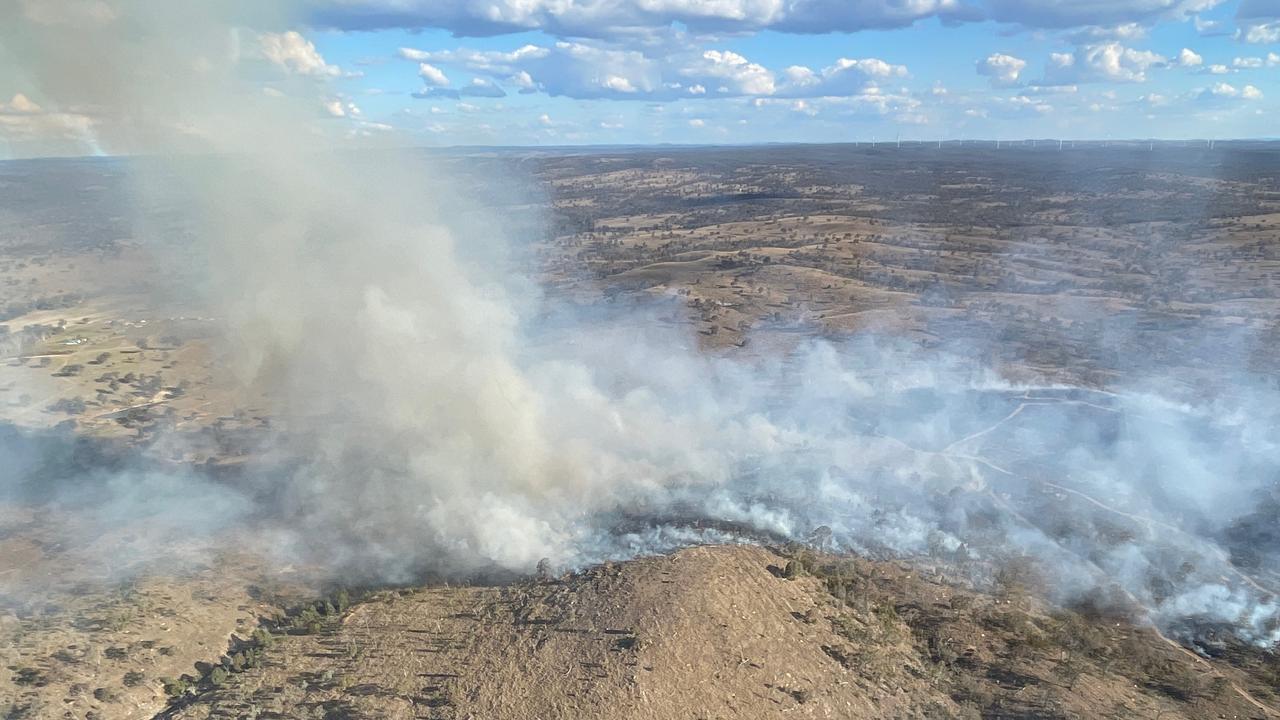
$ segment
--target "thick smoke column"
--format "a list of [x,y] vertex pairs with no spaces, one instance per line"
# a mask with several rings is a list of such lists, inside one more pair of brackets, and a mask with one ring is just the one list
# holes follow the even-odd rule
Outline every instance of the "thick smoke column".
[[[978,574],[1012,557],[1030,556],[1043,566],[1057,598],[1068,601],[1113,589],[1168,628],[1190,618],[1230,623],[1261,643],[1278,638],[1265,578],[1273,569],[1265,551],[1246,572],[1232,564],[1231,541],[1264,505],[1279,462],[1275,397],[1260,391],[1249,402],[1200,407],[1174,403],[1151,393],[1110,394],[1053,387],[1015,387],[989,372],[879,337],[809,345],[784,358],[743,361],[701,355],[681,333],[652,331],[642,310],[620,320],[537,322],[541,301],[503,239],[502,218],[467,209],[443,175],[406,155],[347,156],[331,152],[335,134],[310,131],[321,100],[305,79],[281,92],[263,93],[258,32],[287,30],[288,17],[210,3],[200,19],[166,2],[95,3],[108,11],[51,25],[31,19],[26,2],[0,16],[1,39],[39,89],[41,103],[92,106],[102,118],[93,140],[109,151],[143,151],[138,192],[149,203],[173,193],[195,200],[192,244],[180,252],[208,263],[207,284],[193,289],[225,321],[228,352],[243,383],[270,389],[282,427],[261,470],[229,489],[222,522],[268,524],[279,551],[379,579],[406,580],[425,569],[465,574],[496,568],[528,573],[542,557],[566,568],[709,537],[805,537],[825,525],[839,546],[868,553],[933,556]],[[108,484],[113,518],[127,518],[135,497],[124,475]],[[77,62],[84,51],[102,62]]]

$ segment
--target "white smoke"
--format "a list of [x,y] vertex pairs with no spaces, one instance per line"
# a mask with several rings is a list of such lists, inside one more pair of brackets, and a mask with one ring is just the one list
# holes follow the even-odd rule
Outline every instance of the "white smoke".
[[[314,128],[327,91],[313,75],[265,83],[251,44],[260,32],[285,32],[288,16],[251,17],[235,4],[206,4],[200,18],[153,0],[102,2],[111,12],[54,26],[12,7],[0,17],[0,43],[21,66],[41,104],[95,112],[95,143],[111,150],[150,153],[137,167],[139,208],[181,198],[192,240],[173,249],[205,282],[190,289],[224,321],[230,362],[246,387],[267,389],[282,425],[260,466],[211,492],[200,474],[154,487],[129,474],[110,474],[100,508],[116,523],[189,511],[194,497],[225,534],[267,526],[278,546],[260,550],[326,564],[336,572],[402,582],[428,570],[465,574],[497,569],[528,573],[541,558],[568,568],[704,539],[803,538],[825,525],[839,547],[876,555],[930,555],[964,567],[988,567],[1010,556],[1030,555],[1045,565],[1057,599],[1076,600],[1113,583],[1167,627],[1190,617],[1231,623],[1259,642],[1275,642],[1275,610],[1262,579],[1233,567],[1222,533],[1257,507],[1280,465],[1273,393],[1219,406],[1178,405],[1150,393],[1119,394],[1012,385],[961,356],[929,355],[889,338],[861,337],[839,345],[817,341],[783,357],[742,360],[701,354],[683,331],[661,329],[644,310],[588,320],[558,308],[554,324],[498,218],[460,198],[438,166],[410,153],[341,154],[331,150],[344,131]],[[85,47],[103,60],[87,68],[73,60]],[[140,215],[138,232],[153,237],[162,230]]]

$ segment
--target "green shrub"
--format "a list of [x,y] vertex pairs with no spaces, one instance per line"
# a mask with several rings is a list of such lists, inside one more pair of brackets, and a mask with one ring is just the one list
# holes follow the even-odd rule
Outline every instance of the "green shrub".
[[177,698],[187,693],[191,688],[191,684],[187,677],[184,676],[177,679],[169,678],[161,678],[164,691],[169,698]]
[[229,674],[227,670],[220,666],[212,669],[207,677],[208,682],[215,687],[221,687],[229,678]]

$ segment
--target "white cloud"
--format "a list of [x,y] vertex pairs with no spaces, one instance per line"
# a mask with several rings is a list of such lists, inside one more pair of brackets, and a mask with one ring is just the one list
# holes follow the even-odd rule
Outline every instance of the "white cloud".
[[531,91],[536,89],[536,85],[531,75],[525,71],[518,71],[508,78],[508,81],[522,91]]
[[1093,26],[1125,27],[1134,24],[1148,25],[1159,20],[1184,19],[1221,4],[1226,0],[986,0],[987,16],[994,20],[1041,28],[1071,28]]
[[450,84],[448,77],[440,69],[433,65],[424,62],[419,64],[419,75],[426,85],[433,87],[444,87]]
[[639,52],[585,43],[558,42],[550,47],[526,45],[513,51],[483,51],[464,48],[453,50],[426,51],[403,47],[398,54],[405,59],[438,65],[455,66],[492,79],[513,79],[522,92],[542,91],[552,95],[580,98],[633,97],[641,94],[658,93],[662,88],[662,70],[658,63]]
[[995,53],[977,63],[977,71],[979,75],[990,77],[992,85],[1000,87],[1010,87],[1019,84],[1020,76],[1027,64],[1025,60],[1009,55],[1001,53]]
[[825,116],[872,117],[876,118],[891,117],[901,122],[918,122],[923,103],[918,99],[907,94],[888,92],[875,85],[868,85],[858,92],[844,95],[818,96],[800,100],[779,97],[769,98],[755,98],[752,102],[757,109],[783,107],[792,113],[811,115],[821,112]]
[[1195,67],[1203,64],[1203,57],[1189,48],[1183,48],[1178,55],[1177,62],[1180,67]]
[[1132,49],[1117,43],[1105,43],[1078,48],[1071,54],[1052,54],[1046,70],[1046,82],[1053,84],[1073,84],[1089,82],[1146,82],[1148,69],[1168,66],[1168,59],[1154,52]]
[[905,27],[932,17],[953,22],[991,20],[1034,28],[1082,30],[1082,39],[1139,39],[1154,22],[1187,19],[1222,4],[1224,0],[891,0],[313,0],[312,22],[318,26],[354,30],[440,27],[458,36],[483,36],[539,30],[560,38],[616,38],[647,39],[681,25],[696,34],[738,33],[765,30],[799,33],[855,32],[860,30]]
[[891,64],[876,58],[851,59],[845,58],[840,58],[833,67],[827,70],[824,75],[829,76],[839,72],[854,70],[869,77],[878,78],[904,77],[908,74],[905,66]]
[[635,94],[638,90],[629,78],[618,75],[606,75],[600,83],[601,87],[618,93],[627,94]]
[[795,100],[792,104],[791,108],[793,111],[811,116],[815,116],[818,114],[818,110],[812,104],[805,100]]
[[559,37],[600,38],[667,29],[677,23],[698,32],[737,32],[769,29],[799,33],[846,32],[878,28],[905,27],[925,18],[978,19],[979,13],[958,0],[859,0],[850,3],[827,0],[610,0],[606,1],[558,0],[322,0],[311,16],[317,25],[352,30],[439,27],[461,36],[481,36],[539,30]]
[[1273,44],[1280,43],[1280,21],[1245,22],[1237,31],[1236,38],[1250,44]]
[[1263,95],[1262,91],[1253,85],[1245,85],[1242,89],[1224,82],[1220,82],[1200,92],[1200,96],[1204,99],[1240,99],[1250,101],[1262,99]]
[[318,77],[335,77],[341,75],[341,69],[326,62],[311,42],[295,31],[289,31],[282,33],[264,33],[258,39],[263,56],[271,62],[293,74]]
[[6,102],[0,99],[0,153],[4,150],[15,151],[17,156],[26,155],[35,156],[53,154],[66,154],[69,149],[77,153],[83,152],[85,139],[94,136],[98,122],[92,117],[77,111],[62,111],[45,108],[22,93],[16,93]]
[[473,78],[470,83],[457,89],[445,87],[427,87],[424,91],[413,93],[414,98],[425,99],[439,99],[443,98],[458,99],[465,97],[482,98],[499,98],[506,97],[507,93],[493,81],[486,78]]
[[534,59],[545,58],[551,53],[550,49],[529,44],[510,52],[498,51],[479,51],[467,49],[461,49],[449,51],[426,51],[409,48],[400,48],[399,56],[410,61],[451,63],[465,66],[479,72],[492,72],[512,74],[519,63]]
[[773,73],[760,65],[749,61],[744,57],[731,51],[708,50],[701,54],[701,59],[678,71],[683,77],[716,80],[718,86],[728,87],[731,95],[771,95],[775,90],[775,81]]
[[341,100],[335,99],[323,101],[323,108],[328,115],[335,118],[342,118],[347,116],[346,110]]
[[1202,36],[1213,36],[1226,34],[1225,24],[1223,22],[1214,20],[1206,20],[1196,16],[1194,19],[1194,27],[1198,34]]
[[485,78],[473,78],[471,82],[459,91],[463,96],[498,98],[507,96],[505,91],[494,82]]
[[[779,74],[733,51],[712,49],[671,52],[657,56],[595,42],[558,42],[549,47],[529,45],[510,52],[465,49],[431,51],[401,48],[400,57],[434,66],[455,66],[472,73],[517,84],[523,92],[541,91],[550,95],[587,99],[600,98],[666,100],[765,96],[812,97],[859,94],[870,81],[907,77],[907,68],[876,58],[841,58],[820,72],[799,66],[789,67]],[[441,96],[447,92],[438,89],[422,94],[428,97]],[[469,94],[464,88],[458,95]]]
[[1149,33],[1149,28],[1137,22],[1128,22],[1110,26],[1088,26],[1074,33],[1073,39],[1078,42],[1096,42],[1100,40],[1122,40],[1131,41],[1145,39]]
[[12,98],[8,104],[0,103],[0,113],[19,115],[30,115],[42,112],[42,108],[22,93],[17,93]]
[[784,71],[783,80],[776,93],[780,96],[794,98],[843,97],[854,97],[874,91],[878,81],[907,77],[909,73],[905,66],[892,64],[877,58],[839,58],[831,65],[817,73],[803,66],[791,66]]
[[688,125],[693,128],[702,128],[706,126],[706,121],[700,118],[695,118],[688,121]]
[[1218,64],[1212,64],[1205,69],[1207,73],[1215,75],[1222,75],[1227,74],[1231,71],[1226,65]]

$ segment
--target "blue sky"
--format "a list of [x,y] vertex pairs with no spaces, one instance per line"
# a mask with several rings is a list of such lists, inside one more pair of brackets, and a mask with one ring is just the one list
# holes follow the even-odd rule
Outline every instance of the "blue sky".
[[[398,141],[424,145],[508,144],[721,143],[997,138],[1214,138],[1278,136],[1275,119],[1280,102],[1280,0],[310,0],[299,5],[286,25],[247,29],[259,42],[255,52],[280,75],[261,80],[266,92],[296,92],[303,76],[322,110],[317,116],[361,135],[394,135]],[[12,83],[0,71],[0,141],[28,125],[39,94]],[[51,3],[109,3],[115,0],[41,0],[45,15]]]
[[[1273,136],[1280,97],[1279,3],[1141,1],[1091,4],[1107,9],[1092,13],[1086,2],[1003,3],[1003,21],[975,18],[959,20],[922,11],[918,20],[888,29],[861,29],[832,14],[833,33],[791,32],[784,22],[743,23],[740,12],[727,28],[691,26],[678,11],[646,19],[644,27],[575,26],[551,14],[532,17],[506,32],[468,26],[466,18],[428,11],[374,30],[313,29],[307,36],[327,61],[364,75],[334,82],[369,118],[415,132],[427,144],[672,143],[992,138],[1175,138]],[[787,68],[800,66],[819,76],[843,61],[858,61],[839,82],[787,88]],[[685,5],[725,8],[726,16],[753,3],[709,1]],[[547,56],[509,60],[509,54],[531,46]],[[929,6],[949,3],[847,3],[851,6]],[[1079,7],[1073,12],[1053,14],[1065,4]]]

